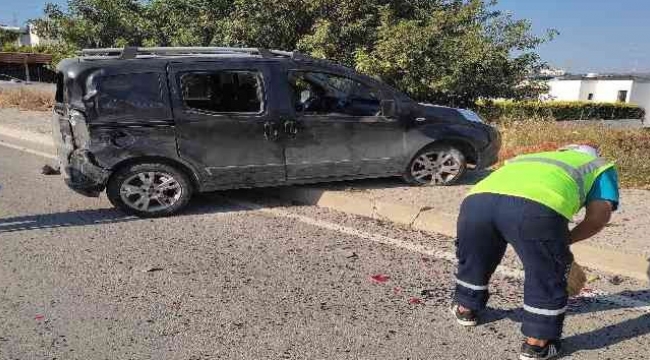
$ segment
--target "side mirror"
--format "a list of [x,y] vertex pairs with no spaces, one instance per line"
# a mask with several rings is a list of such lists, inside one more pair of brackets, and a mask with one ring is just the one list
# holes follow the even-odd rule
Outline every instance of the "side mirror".
[[396,114],[395,100],[382,100],[380,104],[381,108],[381,112],[383,116],[388,117],[394,117]]

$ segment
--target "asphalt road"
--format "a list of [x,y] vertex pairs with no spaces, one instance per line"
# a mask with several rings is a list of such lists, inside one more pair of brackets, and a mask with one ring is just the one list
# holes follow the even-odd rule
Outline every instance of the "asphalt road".
[[[184,215],[166,219],[144,220],[127,217],[112,209],[106,199],[83,198],[68,190],[59,177],[39,175],[44,159],[0,146],[0,359],[459,359],[516,359],[522,337],[518,332],[521,313],[521,272],[517,260],[510,255],[493,281],[493,295],[482,325],[469,331],[456,326],[448,310],[453,272],[453,242],[443,237],[433,237],[382,223],[316,208],[285,205],[248,191],[208,194],[196,199]],[[614,295],[574,300],[566,329],[566,359],[647,359],[650,355],[650,295],[645,284],[597,273],[590,286]],[[385,275],[384,282],[371,279],[375,275]]]

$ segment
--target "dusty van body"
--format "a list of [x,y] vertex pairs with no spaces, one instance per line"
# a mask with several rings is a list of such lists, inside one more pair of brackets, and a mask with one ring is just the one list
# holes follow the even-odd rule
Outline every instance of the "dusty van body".
[[193,194],[224,189],[286,185],[364,178],[398,176],[415,185],[449,185],[458,180],[468,167],[485,168],[495,164],[500,145],[500,134],[471,111],[418,103],[381,82],[334,63],[309,58],[299,54],[259,49],[220,48],[88,49],[82,57],[64,60],[58,67],[56,101],[53,120],[54,134],[66,183],[75,191],[88,196],[96,196],[105,190],[114,206],[140,216],[161,216],[175,213],[185,206]]

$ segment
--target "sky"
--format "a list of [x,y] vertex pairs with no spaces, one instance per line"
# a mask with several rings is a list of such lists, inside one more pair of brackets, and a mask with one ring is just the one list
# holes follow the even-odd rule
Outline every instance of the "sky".
[[[650,35],[650,0],[629,0],[623,1],[601,0],[500,0],[497,9],[511,11],[516,18],[524,18],[532,20],[535,33],[542,34],[546,29],[555,28],[561,33],[554,41],[541,46],[538,50],[543,59],[552,66],[577,73],[598,72],[650,72],[650,42],[646,40]],[[0,23],[13,26],[14,20],[20,25],[28,19],[41,16],[45,0],[0,0]],[[65,3],[65,0],[50,0],[56,3]]]

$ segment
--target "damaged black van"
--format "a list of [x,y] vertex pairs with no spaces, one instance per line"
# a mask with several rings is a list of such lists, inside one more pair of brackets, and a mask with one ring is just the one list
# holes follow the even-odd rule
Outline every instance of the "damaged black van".
[[172,215],[182,209],[196,193],[226,189],[311,183],[352,179],[398,176],[415,185],[448,185],[457,182],[468,168],[485,168],[495,164],[500,146],[500,134],[471,111],[418,103],[380,81],[328,61],[314,59],[298,53],[244,48],[129,48],[84,50],[79,58],[63,60],[58,66],[56,101],[53,124],[62,172],[69,187],[83,195],[96,196],[105,191],[112,204],[128,213],[144,217]]

